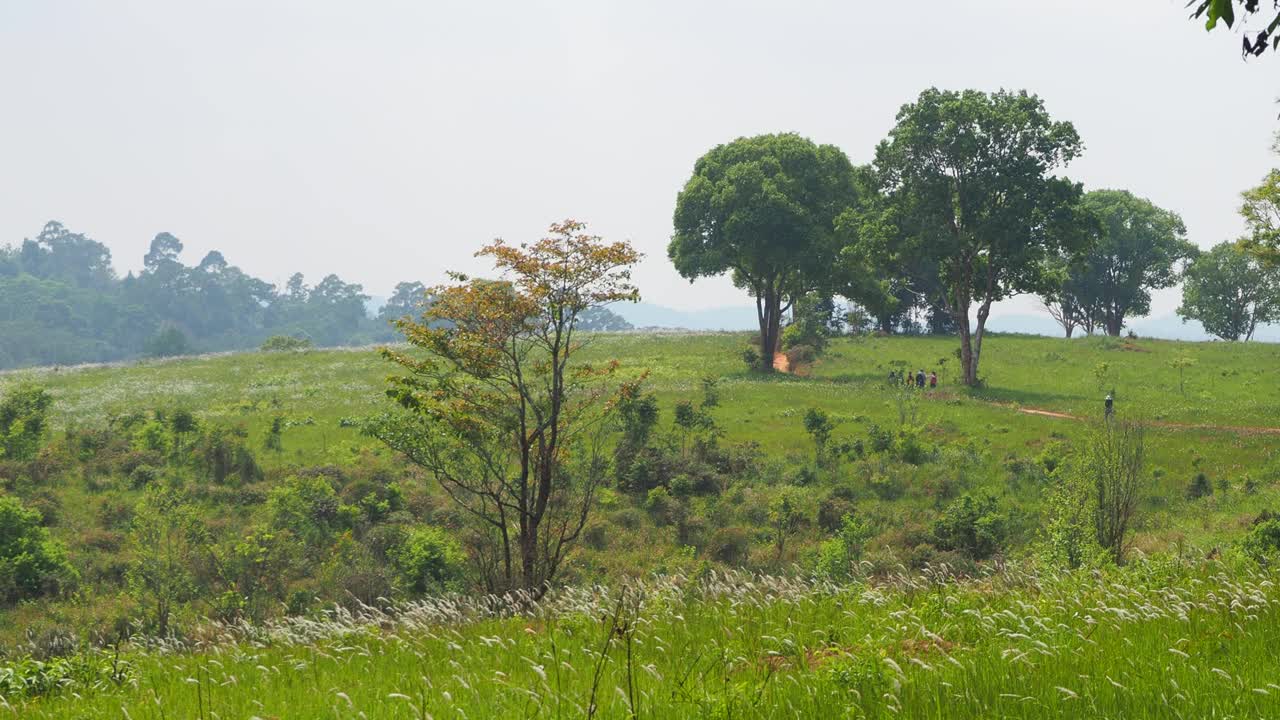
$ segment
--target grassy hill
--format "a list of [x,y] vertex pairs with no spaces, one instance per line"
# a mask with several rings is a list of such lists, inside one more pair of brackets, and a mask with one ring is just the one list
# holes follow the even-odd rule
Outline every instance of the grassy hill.
[[[203,616],[244,619],[227,611],[220,572],[179,613],[183,639],[207,651],[171,658],[129,649],[128,681],[115,688],[104,655],[76,655],[93,668],[47,670],[80,675],[81,702],[14,688],[0,670],[0,696],[27,698],[23,717],[99,717],[126,707],[130,717],[166,717],[312,716],[450,717],[453,706],[471,716],[537,707],[542,716],[578,716],[596,686],[603,716],[620,717],[637,701],[644,717],[735,716],[754,706],[773,716],[835,715],[853,703],[875,718],[894,705],[910,717],[1070,717],[1076,712],[1117,717],[1270,713],[1275,663],[1262,649],[1277,640],[1272,574],[1232,550],[1263,511],[1280,509],[1280,345],[992,336],[983,349],[984,388],[968,392],[955,386],[955,341],[944,337],[840,339],[800,374],[763,377],[743,369],[744,334],[641,335],[594,335],[588,353],[648,372],[670,468],[649,488],[620,484],[602,494],[589,529],[562,576],[572,586],[628,584],[646,599],[623,602],[605,590],[565,592],[545,607],[510,618],[478,600],[417,600],[417,614],[386,616],[347,601],[365,591],[407,601],[413,598],[392,572],[370,584],[399,529],[425,524],[460,533],[461,520],[432,481],[359,432],[360,419],[384,409],[383,386],[392,369],[370,349],[226,355],[109,367],[48,369],[0,375],[0,392],[34,381],[52,393],[52,431],[39,461],[0,464],[0,488],[43,512],[49,532],[67,547],[81,580],[72,594],[16,604],[0,612],[0,633],[10,657],[49,656],[138,621],[146,602],[128,591],[132,509],[155,483],[180,486],[204,524],[217,557],[250,534],[272,531],[280,491],[298,477],[323,477],[352,519],[294,559],[263,616],[266,629],[204,623]],[[1053,470],[1101,421],[1102,396],[1115,389],[1118,416],[1146,422],[1148,489],[1135,520],[1134,556],[1160,555],[1124,568],[1060,576],[1036,564]],[[936,540],[935,522],[966,494],[993,497],[1004,531],[999,555],[1022,570],[999,573]],[[870,528],[858,581],[851,585],[720,575],[731,568],[790,577],[809,576],[847,511]],[[209,481],[201,461],[222,427],[257,467],[238,480]],[[714,379],[713,429],[690,435],[671,423],[677,401],[703,402],[706,378]],[[802,418],[810,408],[824,409],[835,422],[833,459],[819,466]],[[201,430],[148,447],[156,416],[193,411]],[[939,370],[941,387],[925,393],[889,385],[884,378],[903,367]],[[612,616],[618,613],[634,655],[628,672],[621,643],[592,678]],[[800,509],[785,545],[776,542],[772,505],[787,492]],[[391,511],[374,509],[369,498],[393,501]],[[267,448],[272,425],[279,431],[279,448]],[[328,613],[335,601],[356,615]],[[1029,678],[1024,667],[1054,668]],[[940,562],[961,575],[937,575]]]

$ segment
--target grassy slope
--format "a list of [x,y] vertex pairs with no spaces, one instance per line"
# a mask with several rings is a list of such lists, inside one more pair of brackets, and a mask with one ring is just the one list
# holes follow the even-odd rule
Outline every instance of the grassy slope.
[[[913,401],[909,410],[936,441],[976,439],[991,455],[985,481],[1004,483],[1001,463],[1006,456],[1034,456],[1055,437],[1075,438],[1085,429],[1083,423],[1017,413],[1013,404],[1097,417],[1103,393],[1093,370],[1103,361],[1110,366],[1105,388],[1116,387],[1119,414],[1171,423],[1280,426],[1279,345],[1057,339],[1014,336],[991,336],[984,347],[983,372],[989,386],[971,396],[952,388],[954,340],[946,338],[897,338],[837,341],[808,378],[756,376],[743,371],[738,355],[747,340],[743,335],[606,335],[594,337],[589,351],[594,357],[619,357],[629,370],[647,369],[667,418],[677,399],[698,398],[703,375],[720,377],[721,405],[715,415],[729,442],[756,441],[766,453],[797,466],[812,454],[800,420],[807,407],[822,407],[842,422],[836,436],[865,437],[867,423],[896,426],[900,410],[896,395],[881,382],[892,360],[943,370],[939,394]],[[285,415],[295,423],[285,434],[285,456],[265,458],[266,465],[348,463],[361,451],[385,452],[350,428],[340,427],[340,418],[370,414],[385,406],[380,390],[391,367],[367,349],[283,354],[252,353],[124,366],[0,375],[0,387],[27,377],[45,384],[57,395],[55,424],[96,423],[108,414],[141,407],[186,406],[207,420],[246,424],[254,438],[261,438],[274,415]],[[1276,470],[1278,437],[1221,430],[1162,428],[1150,431],[1150,463],[1164,472],[1147,505],[1138,545],[1150,549],[1167,547],[1184,539],[1215,542],[1234,537],[1261,508],[1278,507],[1277,489],[1265,484],[1257,494],[1227,493],[1189,507],[1181,493],[1197,471],[1237,487]],[[1170,359],[1192,357],[1184,397]],[[1005,488],[1016,495],[1035,495],[1035,488]]]
[[[744,603],[674,598],[647,611],[637,663],[653,665],[638,681],[654,716],[723,715],[723,705],[758,706],[772,716],[833,715],[862,689],[864,711],[882,714],[887,687],[910,717],[1078,716],[1143,717],[1172,716],[1159,703],[1168,698],[1185,714],[1275,715],[1277,660],[1265,649],[1280,640],[1272,577],[1215,576],[1222,568],[1199,565],[1178,570],[1136,569],[1117,577],[939,586],[903,585],[868,594],[856,589],[835,596],[812,590],[746,596]],[[647,368],[667,419],[674,401],[698,396],[703,374],[720,376],[721,404],[715,414],[729,441],[755,441],[785,469],[811,458],[800,419],[806,407],[825,407],[841,421],[837,436],[864,437],[868,423],[897,424],[900,402],[880,381],[893,360],[943,369],[944,389],[909,406],[935,442],[977,440],[990,457],[976,482],[999,488],[1010,502],[1033,507],[1039,489],[1010,485],[1002,464],[1005,456],[1033,456],[1048,440],[1079,437],[1084,423],[1019,414],[1011,404],[1096,416],[1100,394],[1093,368],[1106,361],[1122,414],[1184,424],[1280,425],[1280,384],[1271,381],[1280,353],[1278,346],[1137,342],[1131,348],[1105,341],[991,337],[983,355],[988,388],[971,396],[950,388],[952,340],[925,337],[838,341],[809,378],[752,376],[740,370],[741,335],[631,336],[595,337],[591,354],[622,359],[628,368]],[[418,717],[412,703],[391,693],[425,700],[434,717],[452,717],[455,704],[473,717],[528,709],[555,697],[581,704],[590,688],[585,669],[603,631],[596,618],[577,617],[578,637],[557,636],[557,651],[575,654],[558,690],[532,697],[513,687],[537,686],[531,663],[553,668],[551,635],[526,631],[525,621],[490,621],[451,632],[413,628],[401,633],[366,633],[311,645],[228,646],[212,656],[137,657],[137,685],[74,702],[43,702],[17,710],[22,717],[103,717],[128,707],[130,717],[196,717],[192,678],[206,677],[221,717],[345,717]],[[54,390],[58,426],[99,423],[106,414],[141,407],[186,405],[206,420],[244,423],[257,439],[277,413],[293,419],[282,458],[266,458],[267,465],[349,463],[359,452],[382,452],[338,420],[377,411],[387,366],[368,350],[236,355],[129,366],[0,376],[0,387],[30,376]],[[1239,491],[1246,476],[1274,476],[1278,438],[1207,429],[1156,428],[1151,433],[1152,464],[1166,471],[1145,508],[1138,545],[1147,550],[1230,541],[1262,507],[1279,507],[1277,488],[1265,481],[1254,495]],[[660,530],[620,535],[604,560],[578,568],[648,566],[675,544]],[[912,491],[899,501],[868,501],[867,513],[889,523],[935,512],[927,493]],[[64,487],[62,535],[92,519],[86,490]],[[1230,482],[1232,490],[1192,504],[1181,493],[1196,470]],[[623,715],[624,671],[611,663],[603,687],[605,715]],[[896,680],[857,665],[866,657],[890,657],[906,671]],[[960,666],[931,649],[917,652],[922,626],[942,637]],[[1169,359],[1183,355],[1196,359],[1183,397]],[[933,464],[916,473],[922,485],[954,469]],[[683,691],[672,685],[691,663],[700,663]],[[719,661],[697,660],[697,647],[715,650]],[[508,673],[511,684],[493,681],[495,669]],[[767,661],[771,651],[791,659]],[[156,694],[170,712],[159,714]]]

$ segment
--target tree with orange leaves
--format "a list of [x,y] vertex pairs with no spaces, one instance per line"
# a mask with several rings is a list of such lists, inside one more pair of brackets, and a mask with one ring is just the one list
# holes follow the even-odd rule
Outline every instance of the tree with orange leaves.
[[406,317],[396,325],[417,352],[382,349],[383,356],[409,372],[391,378],[388,394],[401,408],[383,415],[368,425],[370,433],[430,472],[475,525],[469,545],[487,587],[492,592],[526,591],[538,598],[548,588],[586,523],[596,489],[607,474],[599,444],[610,426],[605,422],[617,398],[630,384],[618,380],[618,361],[598,365],[574,360],[583,343],[574,328],[582,312],[614,302],[639,300],[629,272],[640,256],[627,242],[609,242],[585,233],[585,224],[570,220],[552,225],[548,238],[514,247],[498,239],[476,254],[491,258],[502,277],[491,280],[451,274],[452,282],[426,291],[431,299],[420,322]]

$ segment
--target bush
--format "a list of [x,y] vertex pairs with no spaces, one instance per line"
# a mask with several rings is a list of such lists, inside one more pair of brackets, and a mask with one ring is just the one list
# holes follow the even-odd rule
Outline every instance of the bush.
[[874,423],[868,426],[869,443],[871,451],[875,453],[883,453],[890,450],[894,444],[894,437],[891,430],[885,429]]
[[989,494],[972,495],[967,493],[947,506],[942,515],[933,525],[933,533],[937,547],[944,550],[954,550],[974,560],[986,559],[1001,550],[1007,538],[1007,520],[999,510],[997,500]]
[[273,527],[280,530],[287,530],[300,539],[309,550],[313,552],[328,547],[333,541],[336,534],[349,526],[350,513],[343,512],[343,506],[328,479],[323,476],[314,475],[309,477],[293,477],[271,490],[267,503],[267,510]]
[[243,427],[229,428],[219,426],[213,428],[202,435],[192,448],[192,456],[198,460],[200,467],[204,469],[206,478],[217,484],[225,484],[229,479],[238,484],[252,483],[262,479],[263,473],[253,453],[249,449],[246,442],[247,433]]
[[1191,500],[1197,500],[1212,495],[1214,491],[1213,486],[1205,473],[1201,472],[1195,475],[1189,484],[1186,490],[1186,497]]
[[749,346],[743,350],[741,357],[743,361],[747,366],[748,370],[756,370],[760,368],[761,357],[757,349],[753,346]]
[[1265,510],[1254,519],[1251,529],[1241,541],[1241,547],[1244,552],[1255,560],[1261,563],[1269,563],[1273,561],[1280,550],[1280,516]]
[[820,576],[838,580],[847,578],[852,574],[854,567],[861,559],[866,544],[875,534],[868,524],[857,519],[849,512],[842,517],[840,528],[836,536],[822,543],[819,548],[815,571]]
[[0,403],[0,459],[24,461],[33,459],[38,451],[46,426],[48,408],[52,403],[52,398],[44,389],[34,385],[22,384],[10,391]]
[[65,548],[50,537],[39,512],[24,507],[16,497],[4,496],[0,498],[0,599],[9,602],[58,593],[70,587],[79,577],[69,562]]
[[911,465],[918,466],[931,461],[936,455],[936,450],[921,438],[921,433],[919,429],[914,427],[905,427],[899,431],[893,447],[894,453],[901,461]]
[[824,409],[810,407],[806,412],[804,418],[804,428],[814,442],[815,448],[815,464],[822,466],[826,455],[826,448],[835,426],[829,415]]
[[330,599],[350,609],[366,606],[385,607],[387,599],[393,595],[394,569],[378,562],[367,548],[353,538],[350,533],[344,533],[335,544],[332,554],[321,570],[319,586],[323,588]]
[[875,473],[868,481],[869,487],[874,494],[882,500],[891,501],[901,498],[905,493],[905,483],[895,475],[891,474]]
[[425,593],[459,589],[464,573],[465,556],[460,546],[440,529],[432,526],[419,526],[410,530],[402,544],[391,551],[389,555],[405,588],[411,593],[420,595]]
[[664,487],[657,487],[650,490],[647,494],[645,502],[645,507],[657,525],[662,526],[673,524],[681,520],[683,515],[683,505]]
[[824,532],[836,532],[841,526],[843,517],[851,513],[854,509],[854,505],[850,500],[838,497],[833,494],[822,500],[819,504],[817,515],[817,524]]
[[748,557],[751,546],[751,534],[747,529],[737,526],[732,526],[719,529],[713,533],[707,544],[707,552],[710,557],[722,563],[732,566],[741,566]]
[[142,489],[154,483],[160,476],[160,470],[150,465],[143,465],[136,466],[129,474],[129,479],[131,487],[135,489]]
[[135,509],[130,536],[131,563],[128,569],[127,579],[131,593],[145,609],[150,630],[160,636],[168,635],[173,614],[200,595],[200,566],[209,560],[209,534],[196,509],[178,492],[153,485]]
[[260,350],[264,352],[292,352],[307,350],[312,347],[312,343],[310,339],[284,335],[275,335],[270,337],[261,344]]
[[818,358],[818,349],[812,345],[802,344],[791,347],[785,354],[790,367],[794,368],[799,366],[813,363]]

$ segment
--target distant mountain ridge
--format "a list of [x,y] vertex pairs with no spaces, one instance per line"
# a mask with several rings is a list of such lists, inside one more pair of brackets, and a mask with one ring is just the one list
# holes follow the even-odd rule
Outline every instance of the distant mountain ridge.
[[[638,329],[651,328],[696,330],[750,331],[758,328],[755,308],[750,306],[729,306],[692,310],[680,310],[652,303],[616,303],[608,308],[625,319]],[[1176,314],[1156,317],[1137,318],[1126,325],[1126,331],[1131,330],[1143,337],[1191,341],[1207,341],[1213,339],[1197,321],[1183,322]],[[1026,314],[994,315],[986,326],[991,332],[1040,335],[1052,337],[1064,334],[1061,328],[1049,315]],[[1260,326],[1253,339],[1258,341],[1280,342],[1280,325]]]
[[629,322],[638,329],[649,328],[740,331],[757,329],[758,325],[755,307],[735,306],[690,310],[680,310],[645,302],[632,303],[618,303],[611,305],[609,309]]

